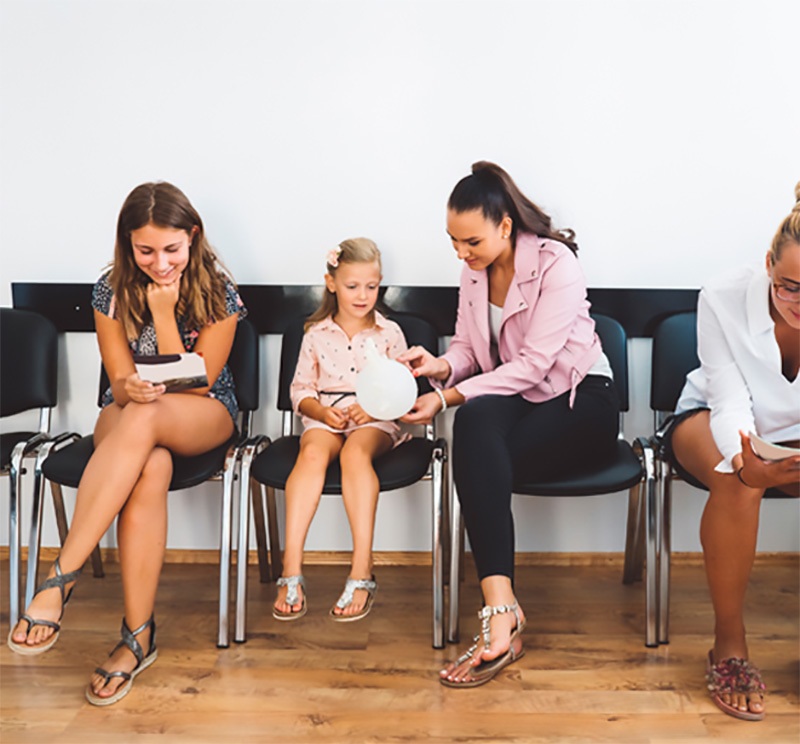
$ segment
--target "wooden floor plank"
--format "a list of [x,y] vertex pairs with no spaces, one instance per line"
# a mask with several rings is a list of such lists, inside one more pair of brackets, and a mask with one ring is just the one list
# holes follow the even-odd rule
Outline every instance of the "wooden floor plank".
[[[89,674],[117,642],[122,598],[117,565],[110,565],[105,580],[84,575],[65,614],[64,629],[55,649],[39,657],[21,657],[0,648],[0,738],[4,744],[49,742],[91,744],[197,742],[484,742],[657,744],[671,742],[768,742],[794,744],[800,739],[799,568],[791,561],[755,567],[748,605],[751,655],[764,673],[769,689],[767,720],[762,723],[738,722],[720,713],[709,700],[704,681],[704,659],[710,645],[713,620],[701,565],[674,566],[670,644],[653,650],[643,646],[644,612],[642,586],[622,586],[618,565],[520,566],[515,584],[528,617],[525,657],[487,686],[471,690],[448,690],[437,683],[437,669],[465,645],[435,651],[430,645],[430,569],[423,566],[379,567],[380,588],[372,614],[361,623],[335,624],[326,617],[347,572],[340,566],[310,566],[307,570],[309,614],[297,623],[279,623],[270,616],[274,585],[259,585],[255,567],[250,574],[248,642],[216,649],[216,568],[208,564],[167,564],[157,605],[159,660],[135,681],[132,693],[119,704],[101,710],[86,703],[82,694]],[[461,627],[465,642],[477,629],[478,586],[471,573],[463,588]],[[0,633],[8,633],[7,596],[0,600]],[[7,568],[3,565],[0,576],[6,586]]]

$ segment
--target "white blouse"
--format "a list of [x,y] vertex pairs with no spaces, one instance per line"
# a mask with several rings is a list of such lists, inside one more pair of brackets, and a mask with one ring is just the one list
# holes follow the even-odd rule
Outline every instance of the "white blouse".
[[701,289],[698,304],[698,350],[701,366],[689,374],[677,405],[676,413],[703,407],[709,408],[712,435],[724,459],[715,467],[718,472],[733,472],[732,458],[741,451],[740,429],[746,433],[753,431],[765,439],[775,443],[800,439],[800,374],[791,382],[782,374],[782,359],[775,335],[775,325],[769,313],[770,279],[763,265],[756,267],[742,268]]

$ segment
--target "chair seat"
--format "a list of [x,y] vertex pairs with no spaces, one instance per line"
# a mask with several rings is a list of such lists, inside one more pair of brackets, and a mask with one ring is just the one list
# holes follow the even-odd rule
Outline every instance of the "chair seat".
[[576,470],[568,475],[555,481],[529,482],[514,483],[513,493],[542,496],[580,496],[605,494],[628,490],[640,482],[643,476],[643,466],[629,444],[619,439],[616,444],[616,451],[610,463],[593,468],[579,468],[580,459],[576,454]]
[[26,442],[30,439],[35,436],[37,432],[7,432],[0,435],[0,469],[5,469],[9,467],[14,447],[21,442]]
[[[374,467],[380,483],[380,491],[390,491],[410,485],[424,477],[430,464],[435,445],[432,441],[419,437],[414,437],[374,460]],[[295,463],[299,450],[300,436],[285,436],[274,441],[254,460],[251,471],[251,476],[265,485],[282,490]],[[338,458],[327,469],[323,494],[341,494],[341,472]]]
[[[230,446],[239,439],[236,432],[229,440],[210,451],[196,456],[184,457],[173,455],[173,474],[169,490],[173,491],[185,489],[203,483],[223,469],[226,454]],[[86,466],[94,451],[93,438],[90,434],[49,455],[43,464],[42,471],[46,478],[66,487],[77,488]]]

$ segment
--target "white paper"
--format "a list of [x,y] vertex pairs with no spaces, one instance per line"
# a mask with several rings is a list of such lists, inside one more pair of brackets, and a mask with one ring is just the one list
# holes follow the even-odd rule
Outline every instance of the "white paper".
[[749,436],[753,449],[762,459],[772,461],[784,459],[788,457],[800,455],[800,449],[773,444],[763,439],[753,432],[750,432]]

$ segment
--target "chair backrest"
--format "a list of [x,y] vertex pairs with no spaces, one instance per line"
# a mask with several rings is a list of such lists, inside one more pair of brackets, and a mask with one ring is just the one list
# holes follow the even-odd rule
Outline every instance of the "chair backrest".
[[[283,334],[280,363],[278,394],[278,409],[284,413],[292,410],[290,388],[303,340],[305,318],[297,317],[290,322]],[[438,354],[438,334],[433,325],[425,319],[408,313],[390,313],[389,317],[401,327],[409,347],[416,345],[423,346],[434,354]],[[429,392],[431,388],[426,378],[417,378],[419,394]]]
[[[237,399],[240,411],[244,413],[255,411],[259,405],[260,357],[258,351],[258,333],[255,327],[247,318],[238,321],[235,337],[227,363],[234,379]],[[109,386],[109,379],[102,363],[101,370],[98,395],[98,406],[102,405],[102,399]]]
[[622,325],[614,319],[606,315],[592,313],[592,317],[595,322],[595,330],[601,342],[603,350],[610,363],[614,376],[615,385],[617,389],[620,402],[620,411],[629,411],[628,367],[627,335]]
[[667,317],[658,324],[653,334],[650,406],[652,410],[660,412],[670,412],[674,411],[688,373],[699,366],[697,351],[697,312],[681,312]]
[[0,379],[0,416],[7,416],[33,409],[54,407],[57,401],[58,335],[56,327],[51,321],[37,313],[9,308],[0,308],[0,357],[2,368]]

